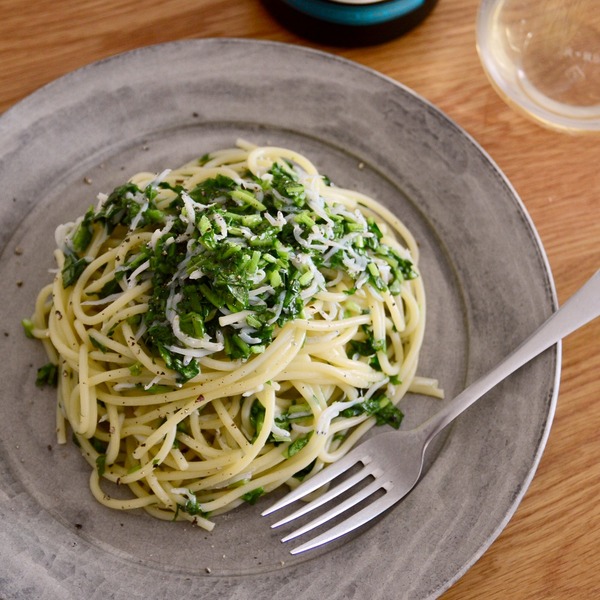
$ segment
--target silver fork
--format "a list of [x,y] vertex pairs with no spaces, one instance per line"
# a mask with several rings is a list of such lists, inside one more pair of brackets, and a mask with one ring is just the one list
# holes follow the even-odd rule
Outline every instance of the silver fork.
[[[290,522],[333,500],[368,478],[372,481],[310,522],[282,538],[282,543],[294,539],[329,521],[377,493],[377,498],[367,505],[327,531],[291,550],[291,554],[297,554],[328,543],[356,529],[379,515],[408,494],[418,482],[422,472],[425,451],[430,443],[440,431],[488,391],[526,363],[563,338],[600,315],[600,269],[559,309],[555,312],[528,338],[492,370],[474,382],[436,414],[417,428],[408,431],[388,432],[377,435],[356,447],[341,459],[302,484],[261,514],[266,516],[289,505],[357,466],[362,465],[360,469],[300,509],[271,525],[275,528]],[[402,460],[391,460],[398,455]]]

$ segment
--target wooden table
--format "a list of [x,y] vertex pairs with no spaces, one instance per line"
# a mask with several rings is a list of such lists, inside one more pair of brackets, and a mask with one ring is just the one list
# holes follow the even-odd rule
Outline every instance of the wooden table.
[[[600,137],[573,137],[544,130],[511,111],[492,90],[480,67],[476,53],[474,27],[478,0],[441,0],[430,17],[415,30],[401,38],[375,47],[347,49],[313,45],[277,25],[258,0],[78,0],[0,0],[0,113],[46,83],[89,62],[145,45],[185,38],[224,36],[267,39],[318,47],[364,64],[409,86],[442,109],[482,145],[511,180],[530,212],[549,256],[561,303],[600,266]],[[536,475],[514,518],[484,556],[444,596],[445,600],[567,598],[600,598],[600,319],[565,340],[560,399],[550,439]]]

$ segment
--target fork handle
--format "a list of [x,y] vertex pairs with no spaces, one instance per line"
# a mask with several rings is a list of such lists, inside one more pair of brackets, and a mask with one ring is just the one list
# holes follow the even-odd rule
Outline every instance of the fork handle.
[[600,269],[563,305],[555,312],[529,337],[493,369],[475,381],[437,413],[418,428],[425,437],[426,445],[445,427],[492,388],[535,357],[574,331],[600,315]]

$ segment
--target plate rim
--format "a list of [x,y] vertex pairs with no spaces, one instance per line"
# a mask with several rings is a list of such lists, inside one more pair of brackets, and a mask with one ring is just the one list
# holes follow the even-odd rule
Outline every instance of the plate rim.
[[[39,88],[6,110],[0,117],[0,130],[7,126],[9,129],[13,120],[18,122],[20,113],[28,111],[54,87],[68,85],[82,73],[110,63],[126,60],[131,56],[145,54],[149,52],[160,52],[163,47],[181,47],[202,46],[206,44],[236,44],[282,48],[294,53],[307,53],[317,56],[322,60],[339,62],[340,64],[357,68],[395,87],[412,96],[421,104],[425,105],[458,134],[466,139],[485,160],[508,191],[526,226],[531,240],[535,247],[546,278],[547,293],[553,310],[557,308],[557,298],[555,285],[547,255],[538,232],[523,202],[512,184],[484,148],[465,130],[431,102],[403,84],[369,67],[348,59],[320,50],[277,41],[236,38],[202,38],[204,39],[182,40],[141,47],[113,55],[91,63],[63,75]],[[451,580],[432,591],[437,595],[451,587],[484,553],[499,535],[516,511],[534,476],[548,439],[556,407],[559,391],[562,356],[562,346],[560,342],[554,349],[554,360],[552,396],[549,400],[545,423],[530,470],[513,500],[510,510],[488,540]],[[3,255],[9,244],[10,237],[6,238],[0,251]]]

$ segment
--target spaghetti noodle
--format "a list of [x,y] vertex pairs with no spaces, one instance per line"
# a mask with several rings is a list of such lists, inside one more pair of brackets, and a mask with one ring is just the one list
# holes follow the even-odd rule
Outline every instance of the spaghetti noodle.
[[24,323],[30,336],[41,339],[51,362],[39,372],[42,379],[57,379],[57,439],[66,443],[68,425],[91,467],[90,488],[98,502],[115,509],[143,508],[158,519],[187,519],[210,531],[213,517],[285,484],[292,487],[345,454],[374,424],[388,423],[397,428],[403,416],[396,405],[409,390],[440,396],[437,382],[415,375],[425,324],[425,296],[417,265],[418,249],[410,232],[391,212],[370,197],[332,185],[307,158],[291,150],[239,142],[236,148],[217,151],[169,172],[139,174],[107,196],[99,195],[98,204],[79,219],[56,229],[58,271],[53,282],[40,291],[32,318]]

